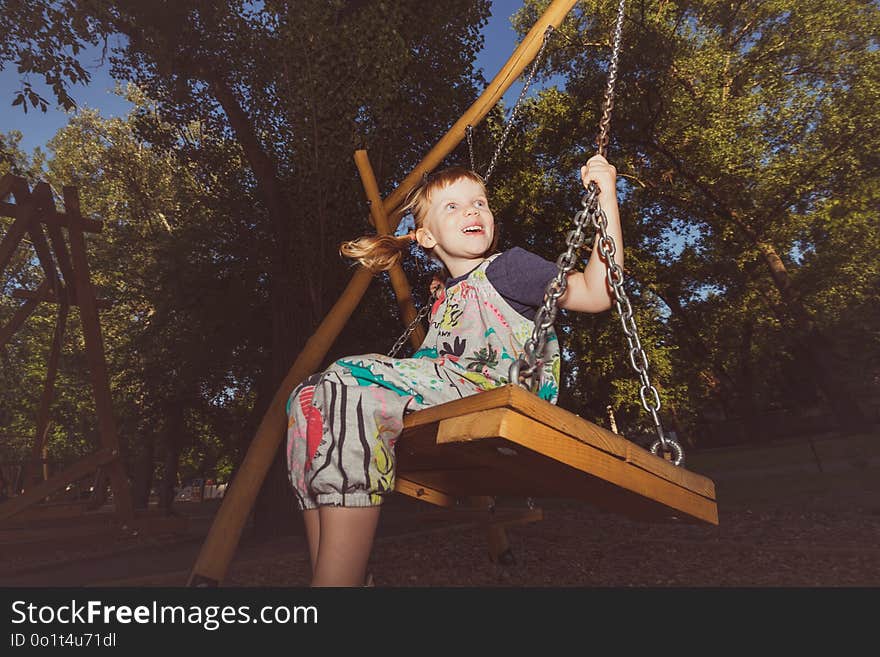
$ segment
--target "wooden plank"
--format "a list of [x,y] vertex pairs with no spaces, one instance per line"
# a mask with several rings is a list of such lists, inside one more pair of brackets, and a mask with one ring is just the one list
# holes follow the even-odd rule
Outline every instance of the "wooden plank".
[[[72,265],[66,243],[60,227],[53,223],[48,223],[47,228],[52,246],[54,250],[55,257],[62,275],[64,284],[64,290],[69,303],[76,306],[75,287],[75,278]],[[100,308],[102,301],[98,300]]]
[[481,411],[502,408],[509,408],[555,428],[562,432],[586,441],[596,447],[621,458],[625,458],[630,441],[618,435],[604,429],[566,410],[539,398],[515,384],[509,384],[470,396],[421,410],[406,416],[404,420],[404,430],[424,424],[434,423],[452,417],[457,417]]
[[[69,228],[69,219],[66,213],[60,212],[54,208],[41,215],[39,219],[40,223],[50,226],[61,228]],[[0,215],[17,218],[21,213],[22,209],[20,205],[7,202],[0,202]],[[103,222],[89,218],[83,218],[83,231],[87,233],[99,233],[103,231]]]
[[[437,444],[446,444],[497,436],[509,437],[520,427],[522,417],[536,423],[535,420],[510,409],[497,408],[487,411],[449,418],[438,423]],[[627,453],[627,458],[619,459],[616,454],[609,454],[624,463],[632,464],[643,470],[710,499],[714,499],[715,493],[714,483],[706,477],[672,465],[660,457],[656,456],[632,443]],[[566,434],[567,439],[559,443],[572,450],[579,450],[579,443],[601,450],[601,446]],[[510,438],[525,447],[531,447],[530,440],[542,438],[543,434],[539,432]],[[640,453],[638,461],[634,461],[629,455]],[[556,431],[554,427],[541,423],[542,426]],[[516,426],[510,426],[508,422],[513,422]]]
[[66,325],[66,321],[69,307],[63,303],[59,308],[53,339],[48,360],[46,377],[38,408],[36,434],[31,455],[32,460],[40,459],[44,447],[48,429],[50,408],[54,395],[54,387]]
[[[39,291],[35,291],[19,288],[12,291],[11,297],[21,299],[30,299],[39,298],[39,300],[51,303],[64,303],[70,305],[77,306],[75,295],[70,294],[68,299],[60,299],[49,290],[46,294],[40,295]],[[112,308],[113,303],[106,299],[95,299],[96,308],[103,310]]]
[[[470,420],[461,419],[474,413],[496,409],[508,408],[621,459],[630,461],[644,469],[708,497],[714,497],[714,483],[707,477],[674,465],[642,448],[623,437],[596,425],[577,415],[544,400],[514,384],[510,384],[471,396],[415,412],[404,417],[404,431],[409,431],[419,426],[431,424],[450,418],[457,418],[466,425]],[[447,423],[444,430],[452,431],[455,424]]]
[[16,248],[27,230],[28,224],[27,217],[17,217],[7,231],[0,243],[0,273],[4,270]]
[[403,477],[397,476],[395,483],[395,492],[397,492],[428,503],[443,507],[451,507],[456,505],[456,498],[436,489],[426,486],[417,484]]
[[87,508],[87,502],[83,501],[74,501],[70,502],[52,503],[47,504],[41,503],[33,505],[26,509],[16,514],[13,520],[17,523],[21,523],[26,526],[32,526],[40,521],[66,519],[81,516]]
[[[84,234],[82,230],[78,193],[75,187],[64,186],[63,193],[66,211],[69,221],[68,235],[72,260],[86,352],[94,394],[100,439],[103,446],[115,452],[120,448],[114,416],[102,335],[88,263]],[[117,511],[123,516],[129,518],[134,514],[133,502],[126,474],[120,461],[114,461],[107,469]]]
[[[6,173],[0,180],[0,201],[6,198],[10,193],[17,177],[10,173]],[[9,217],[13,215],[5,215]],[[1,210],[3,206],[0,206]]]
[[[634,495],[643,497],[698,519],[717,525],[717,508],[715,500],[638,467],[525,416],[510,410],[497,409],[462,419],[454,418],[441,422],[438,432],[438,443],[448,445],[478,443],[495,436],[505,440],[487,443],[496,450],[482,450],[481,456],[492,455],[491,464],[503,470],[516,461],[529,461],[530,454],[540,455],[593,477],[598,478]],[[552,478],[543,484],[552,489],[556,484],[554,471],[545,474]],[[530,469],[536,481],[540,481],[538,471]],[[453,425],[451,430],[444,430],[445,423]]]
[[117,460],[118,452],[106,448],[102,448],[90,455],[83,458],[49,479],[29,489],[22,495],[10,499],[0,505],[0,521],[7,519],[48,496],[70,483],[83,477],[101,465]]
[[49,286],[47,281],[43,281],[38,289],[34,292],[34,296],[16,310],[13,316],[7,324],[0,329],[0,350],[4,346],[36,308],[42,298],[49,293]]
[[[60,296],[62,292],[61,282],[44,232],[40,220],[42,214],[54,211],[54,202],[51,192],[51,188],[45,183],[37,183],[34,187],[34,191],[30,195],[28,202],[32,209],[32,218],[29,224],[28,231],[31,236],[32,244],[51,287],[56,296]],[[26,183],[24,187],[26,192]]]

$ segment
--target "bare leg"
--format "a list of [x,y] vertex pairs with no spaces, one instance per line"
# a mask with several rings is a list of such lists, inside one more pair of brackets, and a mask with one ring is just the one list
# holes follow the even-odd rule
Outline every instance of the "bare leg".
[[364,585],[366,570],[379,517],[380,507],[343,507],[325,506],[319,508],[320,526],[318,556],[312,582],[313,587],[359,587]]
[[317,561],[320,536],[320,521],[318,509],[303,510],[303,518],[309,550],[311,569],[312,574],[314,577]]

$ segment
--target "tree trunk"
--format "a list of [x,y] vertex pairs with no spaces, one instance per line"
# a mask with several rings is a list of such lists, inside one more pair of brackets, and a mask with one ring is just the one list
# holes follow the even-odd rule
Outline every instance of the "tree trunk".
[[[264,150],[248,116],[227,84],[218,76],[207,78],[215,95],[223,107],[257,181],[258,188],[269,212],[275,240],[271,278],[272,348],[271,371],[265,374],[269,377],[270,399],[284,378],[306,336],[301,326],[297,326],[297,318],[310,317],[308,305],[298,298],[298,292],[308,288],[292,274],[295,267],[287,247],[291,242],[290,236],[293,213],[274,162]],[[259,536],[272,536],[287,532],[297,512],[296,501],[287,476],[284,449],[279,449],[256,500],[253,517],[255,534]],[[256,407],[253,412],[257,421],[265,414],[265,408]]]
[[818,327],[797,293],[792,284],[784,263],[772,245],[756,240],[756,244],[770,271],[772,279],[780,293],[784,309],[795,327],[799,355],[810,365],[809,370],[818,388],[822,392],[834,415],[840,431],[846,434],[867,431],[868,420],[858,405],[856,396],[852,390],[852,380],[844,374],[853,368],[834,355],[832,342]]
[[173,505],[175,497],[175,489],[178,473],[184,424],[183,409],[179,404],[169,404],[165,425],[163,441],[165,449],[164,474],[160,488],[159,508],[167,514],[173,513]]
[[759,420],[759,409],[756,403],[754,385],[754,370],[751,359],[751,352],[754,330],[754,321],[750,318],[746,318],[744,324],[741,338],[739,359],[740,369],[740,382],[738,400],[739,411],[745,426],[746,433],[750,441],[765,442],[769,436]]
[[151,488],[153,483],[155,442],[152,434],[148,431],[140,445],[140,449],[133,465],[132,486],[133,506],[138,509],[144,509],[148,507]]

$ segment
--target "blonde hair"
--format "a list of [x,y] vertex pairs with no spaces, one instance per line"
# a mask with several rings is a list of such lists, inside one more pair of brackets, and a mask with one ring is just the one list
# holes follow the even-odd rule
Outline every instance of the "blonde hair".
[[[360,264],[374,273],[389,270],[401,261],[404,252],[415,239],[414,232],[399,236],[387,235],[367,235],[354,240],[343,242],[338,250],[342,256],[357,260]],[[401,210],[402,214],[412,212],[416,230],[423,227],[432,194],[462,180],[470,180],[480,185],[486,194],[485,181],[475,172],[462,166],[452,166],[424,177],[422,182],[410,192]],[[490,254],[496,250],[498,241],[498,231],[496,230],[491,244],[485,255]],[[448,272],[444,266],[443,273],[448,276]],[[431,258],[439,263],[437,258]]]

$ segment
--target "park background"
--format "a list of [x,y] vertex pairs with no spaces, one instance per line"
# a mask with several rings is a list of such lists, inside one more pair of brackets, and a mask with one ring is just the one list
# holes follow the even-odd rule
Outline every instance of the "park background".
[[[369,232],[368,211],[351,152],[366,148],[386,196],[479,94],[547,2],[400,2],[116,3],[108,10],[85,3],[7,3],[0,17],[4,29],[0,172],[79,188],[84,214],[106,224],[89,242],[93,279],[112,307],[101,316],[115,415],[136,504],[171,507],[178,486],[192,479],[230,480],[279,382],[350,276],[352,266],[336,253],[339,242]],[[630,292],[666,425],[692,455],[797,443],[821,471],[819,444],[854,444],[846,459],[869,465],[880,411],[878,317],[878,149],[880,105],[876,2],[642,2],[628,7],[608,157],[617,167]],[[616,2],[580,2],[562,26],[511,134],[490,189],[503,249],[517,244],[555,261],[579,201],[577,169],[594,150]],[[565,348],[560,406],[607,427],[611,408],[620,433],[643,444],[652,434],[614,313],[586,316],[560,312],[556,324]],[[0,357],[0,459],[9,465],[27,457],[55,317],[37,312]],[[72,329],[63,354],[46,454],[55,469],[95,450],[97,430],[81,336]],[[386,276],[380,275],[325,360],[389,348],[403,327]],[[279,458],[254,507],[254,527],[268,534],[288,532],[296,515]],[[474,134],[478,169],[485,168],[518,92],[515,86]],[[34,288],[41,274],[34,258],[23,253],[3,272],[2,289]],[[425,303],[431,267],[413,255],[404,262],[418,303]],[[19,301],[0,295],[0,323],[10,317]],[[469,155],[463,144],[448,161],[465,163]]]

